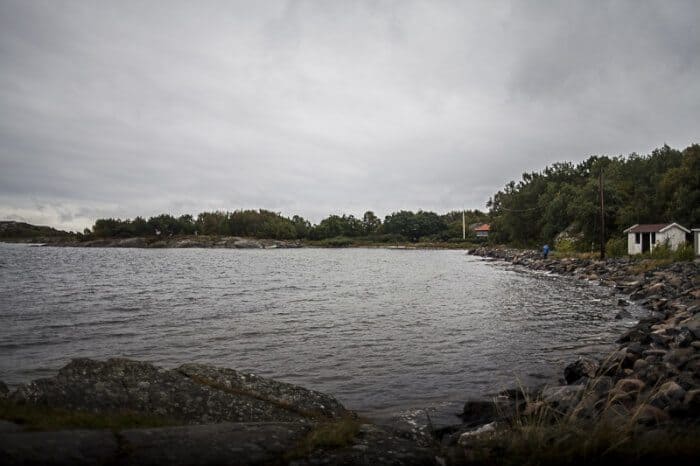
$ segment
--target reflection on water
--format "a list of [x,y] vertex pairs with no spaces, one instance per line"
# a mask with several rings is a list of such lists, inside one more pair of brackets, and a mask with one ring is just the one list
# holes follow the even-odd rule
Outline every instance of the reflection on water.
[[600,354],[629,323],[613,320],[616,298],[609,289],[560,277],[529,273],[464,255],[462,251],[401,251],[376,249],[224,250],[69,249],[0,244],[0,379],[11,385],[50,375],[74,357],[131,357],[169,366],[187,362],[209,363],[257,373],[333,394],[352,409],[371,411],[454,401],[513,385],[518,377],[524,384],[557,378],[564,364],[579,354]]

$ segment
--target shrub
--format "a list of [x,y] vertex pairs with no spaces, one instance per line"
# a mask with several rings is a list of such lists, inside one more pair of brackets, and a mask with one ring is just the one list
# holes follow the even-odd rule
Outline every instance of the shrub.
[[345,237],[335,237],[322,240],[320,243],[321,246],[338,248],[341,247],[347,247],[353,244],[353,240],[349,238]]
[[694,249],[692,245],[688,243],[680,246],[673,254],[673,261],[694,261],[695,257]]
[[556,241],[554,245],[554,249],[559,253],[563,255],[573,254],[573,253],[577,252],[577,248],[576,243],[574,240],[567,238],[563,238]]
[[672,259],[673,252],[667,244],[661,244],[655,246],[651,252],[650,257],[654,259]]
[[626,256],[628,252],[627,247],[627,238],[612,238],[607,241],[605,249],[607,257],[621,257]]
[[365,238],[372,242],[392,243],[399,242],[405,242],[406,238],[400,235],[394,234],[372,234],[374,235],[369,235]]

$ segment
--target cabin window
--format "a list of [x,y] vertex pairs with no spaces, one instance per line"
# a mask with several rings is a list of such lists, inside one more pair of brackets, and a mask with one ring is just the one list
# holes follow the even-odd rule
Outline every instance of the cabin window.
[[653,231],[651,234],[651,243],[654,244],[656,243],[656,235]]
[[640,233],[635,233],[635,244],[640,244]]

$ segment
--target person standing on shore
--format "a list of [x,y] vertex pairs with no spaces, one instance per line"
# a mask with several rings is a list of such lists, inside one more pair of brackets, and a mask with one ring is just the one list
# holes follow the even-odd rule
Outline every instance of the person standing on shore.
[[547,259],[549,252],[550,249],[548,245],[546,243],[543,247],[543,258],[546,259]]

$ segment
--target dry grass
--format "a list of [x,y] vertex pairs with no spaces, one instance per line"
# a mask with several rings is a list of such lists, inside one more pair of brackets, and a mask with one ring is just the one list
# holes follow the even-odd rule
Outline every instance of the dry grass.
[[600,252],[577,252],[559,251],[555,250],[550,253],[549,257],[556,259],[564,259],[571,258],[585,260],[598,260],[600,256]]
[[668,258],[663,259],[643,259],[629,267],[629,271],[634,274],[640,274],[665,266],[672,264],[674,259]]
[[[659,411],[660,417],[655,419],[649,416],[649,401],[658,392],[658,387],[654,387],[638,398],[636,392],[621,393],[609,392],[607,396],[600,399],[596,396],[594,383],[590,383],[584,390],[579,402],[571,409],[563,413],[539,399],[532,399],[523,389],[523,396],[530,408],[516,415],[495,434],[477,440],[466,449],[464,461],[472,464],[529,465],[582,464],[613,464],[617,466],[636,464],[661,464],[664,460],[672,459],[674,465],[685,464],[695,464],[700,455],[700,424],[680,425],[667,423],[666,413]],[[590,417],[594,401],[596,415]]]

